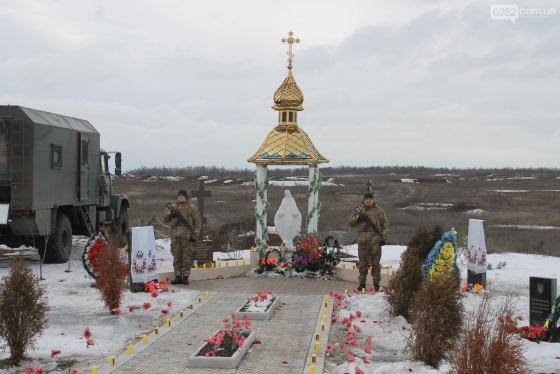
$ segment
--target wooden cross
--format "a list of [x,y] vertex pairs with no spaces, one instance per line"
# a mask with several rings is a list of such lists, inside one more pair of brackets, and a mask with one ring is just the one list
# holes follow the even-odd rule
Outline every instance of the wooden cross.
[[204,190],[205,184],[203,179],[198,179],[198,190],[190,190],[191,197],[196,197],[198,204],[198,208],[201,218],[201,229],[199,235],[198,240],[204,240],[204,234],[203,230],[204,226],[207,222],[207,218],[204,215],[204,197],[212,197],[212,190]]
[[302,41],[298,38],[294,38],[293,36],[294,34],[295,33],[290,30],[288,33],[288,38],[282,38],[281,41],[283,44],[288,43],[289,49],[290,50],[286,53],[289,57],[288,61],[289,63],[288,68],[291,68],[291,64],[294,56],[292,52],[292,47],[293,43],[299,44]]
[[373,192],[373,188],[372,190],[373,185],[371,180],[368,180],[366,185],[367,189],[367,192]]

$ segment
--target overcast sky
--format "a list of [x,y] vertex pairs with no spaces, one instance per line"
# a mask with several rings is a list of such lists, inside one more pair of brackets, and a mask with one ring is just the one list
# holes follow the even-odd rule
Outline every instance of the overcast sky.
[[298,117],[299,125],[307,132],[321,153],[331,160],[330,165],[417,165],[447,167],[559,167],[560,151],[560,1],[507,1],[521,8],[554,9],[556,14],[543,18],[522,18],[512,21],[491,19],[490,5],[503,2],[473,1],[381,1],[365,0],[277,1],[146,1],[142,0],[96,1],[0,0],[0,103],[24,106],[89,120],[101,134],[102,148],[122,151],[125,171],[143,165],[253,167],[245,161],[258,149],[268,132],[278,123],[272,96],[287,74],[287,47],[279,41],[292,29],[302,42],[294,47],[294,77],[305,95],[304,110]]

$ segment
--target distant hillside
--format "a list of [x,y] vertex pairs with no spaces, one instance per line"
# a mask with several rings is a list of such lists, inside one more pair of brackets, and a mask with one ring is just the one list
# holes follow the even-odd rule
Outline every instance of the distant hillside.
[[[326,176],[331,175],[365,175],[396,174],[437,174],[447,175],[450,174],[473,175],[488,175],[492,174],[509,175],[520,175],[549,174],[560,175],[560,168],[436,168],[420,166],[397,166],[381,166],[361,167],[355,166],[321,167],[322,174]],[[180,176],[185,177],[202,176],[207,175],[215,178],[234,177],[252,177],[254,174],[254,169],[250,168],[229,168],[213,166],[200,166],[168,167],[164,166],[150,167],[142,166],[139,168],[127,171],[128,174],[139,175],[164,176]],[[284,167],[274,169],[274,175],[279,176],[304,176],[308,175],[308,168],[294,168]]]

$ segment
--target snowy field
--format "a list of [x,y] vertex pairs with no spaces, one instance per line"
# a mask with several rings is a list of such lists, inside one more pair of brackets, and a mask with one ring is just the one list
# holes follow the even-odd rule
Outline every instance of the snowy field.
[[[110,315],[101,302],[97,290],[90,287],[93,282],[82,268],[80,257],[86,240],[75,238],[74,246],[75,252],[71,261],[71,272],[67,274],[67,264],[43,265],[43,276],[48,289],[48,296],[51,310],[48,314],[49,326],[45,333],[37,341],[37,350],[28,353],[35,360],[29,363],[42,366],[56,373],[54,360],[49,357],[53,348],[62,350],[61,360],[74,359],[79,360],[80,373],[90,372],[85,369],[94,364],[104,364],[108,355],[121,353],[128,342],[162,324],[167,317],[162,317],[160,309],[168,309],[167,303],[171,302],[170,314],[175,314],[197,300],[199,292],[176,288],[174,292],[163,292],[156,300],[147,293],[126,293],[121,316]],[[405,340],[411,328],[401,316],[391,320],[385,310],[385,303],[382,294],[350,296],[351,310],[343,313],[362,311],[364,322],[358,323],[363,330],[362,336],[372,335],[371,365],[358,365],[366,373],[405,373],[411,372],[426,373],[445,373],[447,368],[445,364],[439,371],[416,362],[407,361],[402,355]],[[536,276],[557,278],[560,274],[560,258],[518,254],[492,254],[487,261],[495,266],[500,262],[508,263],[502,269],[489,271],[487,277],[489,286],[494,290],[494,302],[498,303],[504,292],[510,290],[518,295],[515,315],[521,315],[526,322],[529,318],[529,276]],[[524,340],[527,356],[535,373],[560,373],[560,344],[542,343],[538,344]],[[384,246],[381,264],[397,269],[404,246]],[[170,243],[166,240],[157,240],[158,254],[162,266],[171,265]],[[355,373],[354,364],[345,364],[328,368],[324,373]],[[466,309],[470,310],[478,305],[480,295],[468,294],[465,299]],[[86,342],[81,335],[86,327],[90,327],[96,346],[87,348]],[[0,269],[1,277],[9,273],[8,262],[4,260]],[[146,312],[140,307],[146,302],[152,303],[152,308]],[[347,248],[349,253],[357,255],[357,245]],[[461,266],[463,279],[466,279],[466,266],[463,262]],[[239,255],[249,259],[249,251],[240,251]],[[38,262],[30,261],[32,268],[38,272]],[[20,250],[33,258],[38,258],[29,250]],[[228,257],[223,253],[215,253],[215,259]],[[132,304],[137,308],[133,314],[127,311]],[[22,372],[11,368],[0,373]],[[0,358],[9,357],[4,349]],[[360,356],[360,348],[355,348],[356,355]]]

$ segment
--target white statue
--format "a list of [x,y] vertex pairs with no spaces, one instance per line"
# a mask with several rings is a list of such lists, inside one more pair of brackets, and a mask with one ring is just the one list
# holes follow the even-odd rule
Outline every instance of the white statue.
[[285,190],[285,195],[275,216],[274,221],[277,232],[285,244],[287,250],[292,250],[292,240],[299,232],[301,228],[301,224],[302,216],[297,207],[296,203],[289,190]]

